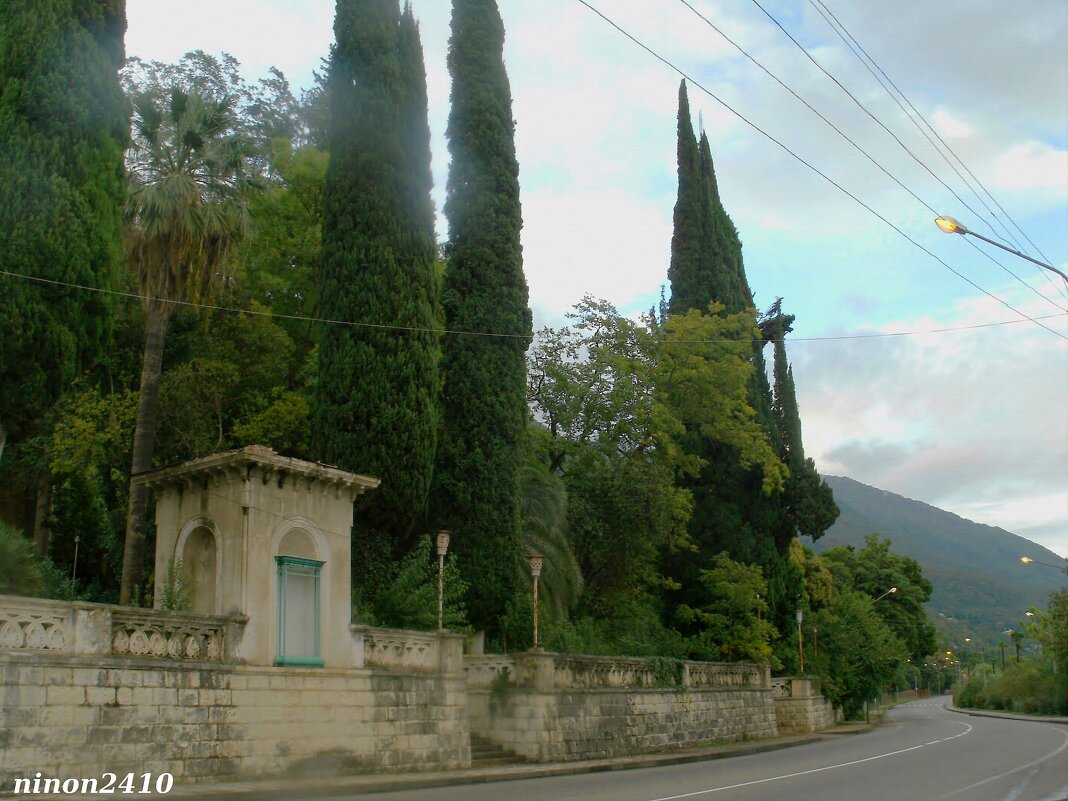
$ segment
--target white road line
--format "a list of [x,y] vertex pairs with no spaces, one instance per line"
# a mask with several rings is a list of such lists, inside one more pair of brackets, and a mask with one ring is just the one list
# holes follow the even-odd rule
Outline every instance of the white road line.
[[1062,735],[1065,739],[1061,746],[1049,754],[1039,759],[1005,772],[939,797],[935,801],[952,797],[968,791],[983,785],[1006,777],[1016,773],[1038,765],[1061,753],[1068,747],[1068,733],[1047,724],[1038,724],[1057,732]]
[[[932,742],[848,762],[817,768],[725,786],[704,789],[675,795],[660,797],[649,801],[672,801],[735,789],[828,771],[855,765],[905,753],[936,744],[941,741]],[[969,733],[972,729],[972,725],[953,720],[953,724],[966,726],[966,730],[956,737]]]

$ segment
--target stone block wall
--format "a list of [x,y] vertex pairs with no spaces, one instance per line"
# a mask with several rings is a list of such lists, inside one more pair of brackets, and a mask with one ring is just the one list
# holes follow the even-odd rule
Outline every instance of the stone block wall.
[[622,756],[711,743],[724,743],[776,736],[776,716],[767,690],[704,690],[656,689],[650,690],[614,689],[571,691],[543,691],[516,689],[500,693],[473,690],[469,695],[472,731],[531,761],[561,761]]
[[16,658],[0,654],[0,753],[0,789],[11,789],[15,778],[35,775],[93,777],[104,771],[117,773],[170,772],[179,782],[270,774],[361,772],[457,768],[471,764],[463,676],[396,674],[373,670],[351,671],[207,665],[143,664],[132,660],[40,657]]
[[837,721],[838,714],[831,703],[820,694],[819,680],[814,677],[784,677],[771,680],[778,728],[780,734],[791,734],[817,732],[833,726]]
[[[527,654],[508,657],[465,658],[468,680],[468,703],[472,731],[531,761],[573,760],[630,755],[714,742],[722,743],[771,737],[777,734],[775,710],[764,666],[681,663],[680,675],[673,676],[653,660],[605,658],[552,654]],[[671,686],[654,686],[674,678],[681,682]]]
[[351,633],[352,668],[305,668],[239,664],[233,660],[240,651],[240,621],[227,618],[0,596],[0,793],[12,790],[15,778],[44,777],[95,778],[104,773],[172,773],[176,782],[274,774],[379,772],[458,768],[470,765],[470,742],[460,636],[363,628]]

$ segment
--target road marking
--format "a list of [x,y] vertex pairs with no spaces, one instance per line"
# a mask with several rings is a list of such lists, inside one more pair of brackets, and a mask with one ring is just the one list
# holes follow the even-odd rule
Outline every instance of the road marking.
[[1065,739],[1061,746],[1046,756],[1021,766],[952,792],[942,796],[938,797],[937,801],[955,796],[983,785],[1006,777],[1016,773],[1038,765],[1048,760],[1064,751],[1068,746],[1068,733],[1047,724],[1038,724],[1058,733],[1062,735]]
[[[922,744],[857,760],[776,776],[725,786],[710,788],[674,795],[655,798],[648,801],[676,801],[680,799],[688,798],[767,783],[804,776],[851,766],[909,752],[936,744],[941,741],[935,741],[931,743]],[[972,729],[972,725],[956,721],[951,721],[957,725],[963,725],[968,728],[958,736],[969,733]],[[1068,746],[1068,736],[1066,736],[1066,746]]]

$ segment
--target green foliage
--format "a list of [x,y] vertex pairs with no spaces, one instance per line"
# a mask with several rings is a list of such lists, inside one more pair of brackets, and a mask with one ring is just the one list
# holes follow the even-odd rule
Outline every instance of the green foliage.
[[32,543],[20,531],[0,520],[0,594],[32,596],[40,595],[44,587],[44,581],[35,559]]
[[711,600],[704,608],[696,609],[682,604],[676,614],[685,622],[698,624],[700,631],[694,638],[692,647],[698,651],[698,658],[714,661],[752,661],[766,664],[772,661],[772,649],[770,643],[779,635],[774,627],[760,615],[767,613],[767,588],[760,567],[741,564],[720,553],[713,559],[713,568],[702,571],[702,580],[709,592]]
[[[545,557],[539,583],[540,602],[559,617],[565,617],[576,605],[583,589],[584,580],[570,541],[567,528],[568,508],[567,492],[563,481],[549,471],[533,443],[542,433],[528,426],[521,456],[522,460],[519,471],[521,524],[523,548],[526,553],[537,553]],[[521,563],[519,586],[529,586],[531,582],[528,566]]]
[[663,687],[678,687],[682,685],[683,679],[683,660],[669,657],[655,656],[650,659],[650,665],[656,681],[656,686]]
[[188,586],[185,579],[183,559],[169,561],[158,608],[168,611],[190,611],[192,607],[192,587]]
[[0,276],[0,453],[6,438],[11,445],[32,434],[33,425],[82,371],[95,365],[105,353],[110,333],[111,301],[107,295],[49,283],[55,281],[107,289],[118,288],[121,264],[123,183],[122,152],[128,133],[128,112],[116,74],[123,60],[124,15],[121,4],[64,0],[6,0],[0,18],[0,201],[0,264],[5,271],[42,279],[42,283]]
[[1012,665],[999,675],[991,676],[988,670],[970,678],[962,690],[954,695],[954,705],[967,708],[1004,710],[1026,714],[1062,715],[1068,710],[1064,699],[1063,681],[1058,681],[1059,676],[1052,671],[1052,663],[1040,660],[1028,660],[1017,665]]
[[531,340],[531,321],[520,241],[522,223],[511,95],[503,58],[504,29],[495,0],[454,0],[448,64],[452,80],[450,114],[446,131],[451,157],[444,212],[450,226],[442,300],[447,331],[485,334],[454,333],[444,338],[442,354],[442,435],[435,477],[433,512],[434,524],[458,533],[456,553],[466,573],[472,577],[469,608],[473,624],[496,636],[502,611],[514,594],[522,541],[519,476],[519,454],[527,416],[525,400],[525,352]]
[[[925,604],[930,598],[934,586],[924,575],[919,563],[909,557],[891,553],[891,541],[870,533],[859,551],[840,546],[823,553],[822,561],[835,575],[840,585],[851,588],[873,599],[883,596],[873,607],[905,645],[911,658],[918,662],[936,650],[935,629],[929,621]],[[892,587],[898,588],[895,592],[887,594]]]
[[541,440],[541,457],[547,468],[560,475],[567,492],[569,536],[587,586],[582,605],[586,613],[609,614],[620,602],[656,591],[662,584],[658,562],[665,551],[687,548],[686,522],[690,511],[690,495],[676,486],[675,475],[689,466],[673,439],[683,427],[668,405],[658,402],[656,393],[658,333],[621,316],[609,303],[586,296],[569,316],[573,324],[561,329],[544,329],[530,356],[528,392],[535,418],[546,425]]
[[812,615],[812,623],[819,631],[819,655],[806,660],[806,669],[820,675],[825,696],[843,709],[848,718],[863,711],[864,703],[890,689],[908,653],[904,644],[878,615],[870,597],[854,590],[842,588],[837,590],[831,604]]
[[[424,76],[418,74],[407,13],[402,20],[395,0],[341,0],[337,5],[327,95],[330,105],[329,160],[323,195],[322,258],[318,289],[321,317],[358,325],[326,325],[320,332],[317,402],[312,419],[313,454],[321,461],[382,478],[381,488],[358,499],[354,515],[354,584],[373,604],[394,563],[415,545],[419,524],[424,520],[439,426],[437,324],[438,287],[433,222],[429,207],[428,169],[417,164],[429,156],[429,144],[420,143],[422,133],[407,128],[426,115]],[[403,327],[403,332],[378,326]]]
[[720,199],[708,140],[703,130],[699,141],[695,138],[684,80],[679,89],[678,141],[678,197],[675,209],[671,257],[668,275],[671,285],[670,312],[682,314],[691,309],[705,309],[710,302],[722,303],[731,314],[751,309],[753,303],[742,265],[741,247],[737,232]]
[[[156,443],[163,355],[167,322],[180,301],[199,298],[224,276],[230,250],[250,228],[245,194],[256,185],[248,162],[255,152],[237,127],[236,99],[231,96],[210,97],[174,86],[165,98],[153,87],[134,95],[133,136],[128,158],[129,177],[126,210],[128,264],[137,281],[145,313],[144,347],[130,476],[152,469]],[[120,601],[127,604],[142,577],[147,489],[130,482]]]
[[146,62],[136,56],[127,60],[121,75],[126,94],[132,97],[144,92],[155,96],[157,103],[163,102],[175,86],[186,93],[217,99],[228,97],[235,99],[235,132],[252,145],[254,152],[254,171],[260,174],[273,173],[272,151],[278,141],[283,141],[298,146],[306,145],[309,137],[306,107],[295,99],[284,75],[274,67],[268,69],[268,77],[262,78],[254,85],[247,84],[240,74],[241,64],[232,56],[223,52],[218,58],[200,50],[187,52],[177,63]]
[[[620,655],[642,657],[661,657],[669,659],[684,659],[690,656],[689,645],[679,633],[663,624],[660,611],[655,601],[647,597],[642,599],[623,598],[617,607],[602,614],[581,614],[568,621],[551,620],[542,623],[542,639],[547,649],[558,652],[599,655]],[[525,620],[526,630],[530,628],[529,613]]]
[[691,309],[682,314],[669,316],[663,328],[664,334],[658,366],[658,388],[685,428],[691,440],[728,446],[736,454],[738,467],[743,469],[758,468],[764,493],[768,495],[781,491],[788,472],[773,450],[766,431],[759,425],[748,401],[747,384],[753,368],[749,360],[752,339],[760,335],[751,316],[745,313],[725,314],[722,305],[712,304],[706,313]]
[[[137,400],[136,393],[128,390],[105,393],[93,386],[70,394],[53,409],[51,431],[43,442],[42,457],[47,463],[51,493],[50,512],[45,522],[49,533],[49,555],[56,565],[57,574],[69,582],[74,561],[75,537],[79,537],[78,562],[75,570],[79,586],[78,595],[88,600],[111,602],[117,601],[118,579],[122,562],[123,538],[129,476],[125,467],[129,462]],[[67,590],[51,581],[53,597],[73,597],[74,589]]]
[[[391,583],[376,598],[372,609],[356,609],[359,619],[376,625],[421,630],[435,630],[437,626],[437,586],[438,576],[436,551],[432,538],[428,535],[420,539],[415,550],[406,556]],[[455,556],[449,555],[445,561],[443,589],[443,626],[454,633],[469,630],[464,600],[469,588],[457,564]]]

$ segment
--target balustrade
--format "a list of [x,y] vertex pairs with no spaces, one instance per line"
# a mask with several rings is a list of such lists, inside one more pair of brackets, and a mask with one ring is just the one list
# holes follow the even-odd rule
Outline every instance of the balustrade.
[[194,661],[227,662],[233,659],[243,618],[225,617],[77,602],[69,602],[0,595],[0,649],[9,650]]
[[766,689],[767,668],[762,665],[743,663],[712,663],[646,658],[636,658],[532,652],[507,655],[466,655],[463,660],[467,686],[471,689],[491,688],[503,672],[509,674],[509,683],[515,687],[536,687],[540,689],[587,689],[679,687],[698,689]]
[[226,661],[226,619],[213,616],[130,608],[114,608],[112,612],[112,631],[111,652],[117,656],[144,657],[153,658],[217,662]]
[[516,660],[515,656],[499,655],[469,655],[463,657],[463,666],[467,687],[471,689],[484,689],[492,687],[501,680],[500,676],[507,676],[509,681],[515,681],[517,677]]
[[0,649],[59,652],[70,652],[73,648],[72,625],[73,621],[72,608],[67,603],[12,596],[0,596]]
[[352,631],[363,637],[363,662],[365,666],[392,669],[398,669],[433,672],[439,670],[439,650],[438,637],[433,633],[362,626],[351,626]]

